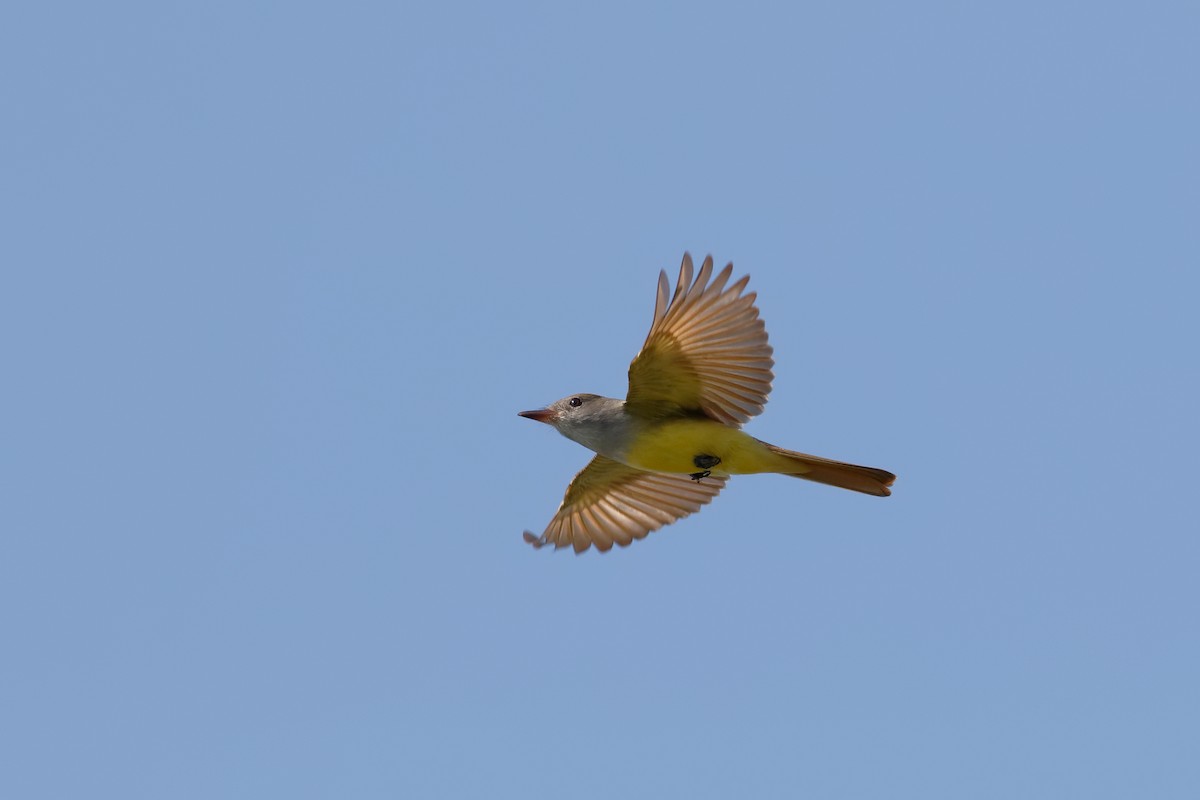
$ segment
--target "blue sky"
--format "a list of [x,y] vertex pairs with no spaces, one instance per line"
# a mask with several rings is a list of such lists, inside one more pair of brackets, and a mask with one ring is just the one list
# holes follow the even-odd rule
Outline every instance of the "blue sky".
[[[1,794],[6,797],[817,797],[834,798],[1191,797],[1200,781],[1200,642],[1195,490],[1200,174],[1195,7],[1188,3],[913,3],[567,6],[563,4],[9,4],[0,15],[3,435],[0,452]],[[650,321],[658,269],[674,272],[685,249],[749,273],[777,355],[774,393],[749,433],[788,447],[896,471],[895,494],[886,501],[775,476],[737,477],[711,507],[622,551],[581,556],[530,549],[520,531],[544,527],[586,451],[514,413],[580,390],[619,396]]]

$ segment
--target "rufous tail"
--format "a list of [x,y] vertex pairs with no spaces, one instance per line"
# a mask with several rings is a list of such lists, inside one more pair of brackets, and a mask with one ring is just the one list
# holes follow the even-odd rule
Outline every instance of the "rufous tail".
[[780,473],[877,496],[890,496],[890,488],[896,476],[885,470],[845,463],[788,450],[764,442],[763,444],[773,453],[787,460],[780,462]]

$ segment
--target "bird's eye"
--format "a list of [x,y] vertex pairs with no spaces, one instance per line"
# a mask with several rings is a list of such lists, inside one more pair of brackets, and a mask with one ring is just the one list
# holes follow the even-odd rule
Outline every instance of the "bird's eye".
[[578,407],[582,404],[582,400],[578,397],[572,397],[569,401],[569,405],[572,407]]

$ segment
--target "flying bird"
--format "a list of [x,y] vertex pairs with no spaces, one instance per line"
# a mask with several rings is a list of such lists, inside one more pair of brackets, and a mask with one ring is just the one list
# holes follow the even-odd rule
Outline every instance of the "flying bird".
[[593,545],[602,551],[621,546],[699,510],[721,491],[731,474],[778,473],[878,496],[888,496],[895,476],[885,470],[840,462],[792,451],[758,440],[739,427],[763,410],[772,382],[773,353],[752,292],[744,294],[749,275],[726,287],[732,273],[731,263],[712,278],[713,261],[709,255],[695,275],[690,255],[685,253],[673,295],[665,272],[660,272],[653,322],[642,349],[630,365],[626,400],[585,393],[570,395],[543,408],[518,414],[546,424],[598,454],[572,481],[557,512],[540,537],[526,530],[524,540],[535,546],[573,547],[578,554]]

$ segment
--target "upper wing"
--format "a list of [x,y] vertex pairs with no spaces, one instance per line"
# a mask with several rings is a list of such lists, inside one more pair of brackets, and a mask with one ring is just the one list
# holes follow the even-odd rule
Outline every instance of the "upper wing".
[[699,411],[728,425],[739,425],[762,411],[771,387],[773,360],[765,329],[754,302],[756,293],[741,294],[749,279],[747,275],[728,288],[724,288],[733,271],[730,263],[709,283],[713,261],[707,257],[694,281],[691,257],[685,253],[674,295],[668,301],[669,283],[665,273],[660,273],[656,306],[652,326],[642,349],[629,368],[628,411],[645,417],[661,417]]
[[686,475],[647,472],[635,469],[598,454],[572,481],[557,513],[539,538],[527,530],[523,538],[537,548],[552,543],[556,549],[571,545],[578,554],[593,544],[601,551],[608,551],[615,543],[623,547],[672,522],[697,511],[721,491],[727,479],[711,476],[697,482]]

